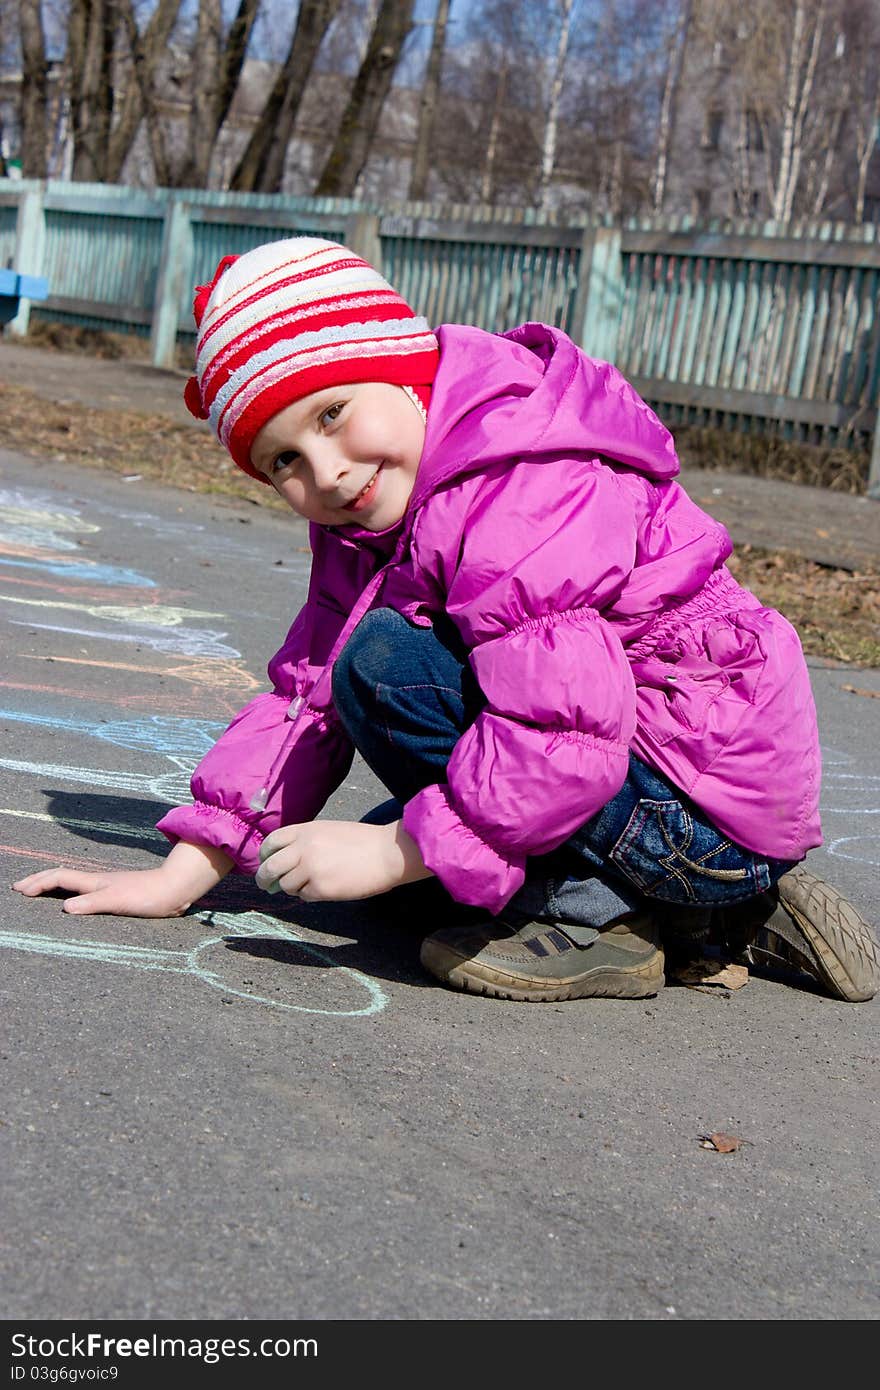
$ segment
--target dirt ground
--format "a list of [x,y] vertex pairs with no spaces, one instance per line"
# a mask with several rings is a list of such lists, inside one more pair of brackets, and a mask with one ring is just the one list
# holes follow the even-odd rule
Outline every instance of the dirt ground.
[[[0,444],[19,452],[156,479],[186,490],[243,497],[257,506],[282,507],[275,495],[238,473],[204,426],[190,417],[182,401],[185,371],[158,371],[141,359],[109,359],[6,339],[0,340]],[[730,564],[739,579],[768,604],[779,608],[796,624],[807,652],[830,660],[880,667],[880,504],[864,496],[723,469],[694,467],[694,450],[685,448],[682,481],[695,500],[728,528],[737,548]],[[736,463],[737,437],[733,434],[724,460]],[[718,465],[717,449],[710,460]]]

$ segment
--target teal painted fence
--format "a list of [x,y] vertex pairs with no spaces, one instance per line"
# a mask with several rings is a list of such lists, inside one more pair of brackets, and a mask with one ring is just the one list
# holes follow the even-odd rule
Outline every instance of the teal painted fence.
[[[734,222],[696,225],[687,219],[640,220],[623,225],[539,222],[534,211],[411,204],[392,209],[346,200],[159,190],[150,194],[117,187],[0,180],[0,264],[49,279],[51,296],[35,315],[151,335],[154,363],[172,366],[177,342],[192,335],[192,286],[210,279],[220,257],[280,237],[310,232],[346,242],[373,262],[430,322],[470,322],[495,332],[532,318],[562,326],[593,355],[613,360],[666,419],[777,433],[802,441],[872,449],[870,495],[880,497],[880,240],[877,227]],[[26,331],[26,306],[10,329]]]

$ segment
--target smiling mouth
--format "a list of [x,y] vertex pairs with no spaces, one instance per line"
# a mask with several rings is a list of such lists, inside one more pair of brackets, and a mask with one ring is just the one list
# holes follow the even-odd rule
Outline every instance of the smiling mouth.
[[355,512],[360,510],[367,506],[372,499],[381,469],[381,464],[364,487],[349,503],[345,504],[342,509]]

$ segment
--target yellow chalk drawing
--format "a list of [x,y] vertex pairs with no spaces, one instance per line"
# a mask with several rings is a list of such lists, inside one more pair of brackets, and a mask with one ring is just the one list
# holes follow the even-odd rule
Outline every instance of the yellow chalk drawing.
[[225,615],[217,612],[182,608],[157,604],[137,606],[77,603],[69,601],[49,599],[39,600],[4,594],[0,598],[3,602],[39,608],[61,609],[85,613],[92,617],[116,622],[165,627],[175,627],[192,618],[218,618]]

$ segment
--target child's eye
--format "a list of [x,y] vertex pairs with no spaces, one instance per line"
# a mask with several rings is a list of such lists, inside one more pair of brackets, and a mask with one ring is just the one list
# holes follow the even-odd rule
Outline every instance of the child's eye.
[[287,451],[278,455],[273,461],[271,470],[273,475],[283,470],[294,466],[298,460],[299,456],[295,451]]
[[321,414],[321,423],[324,425],[331,423],[337,419],[343,408],[343,403],[335,403]]

